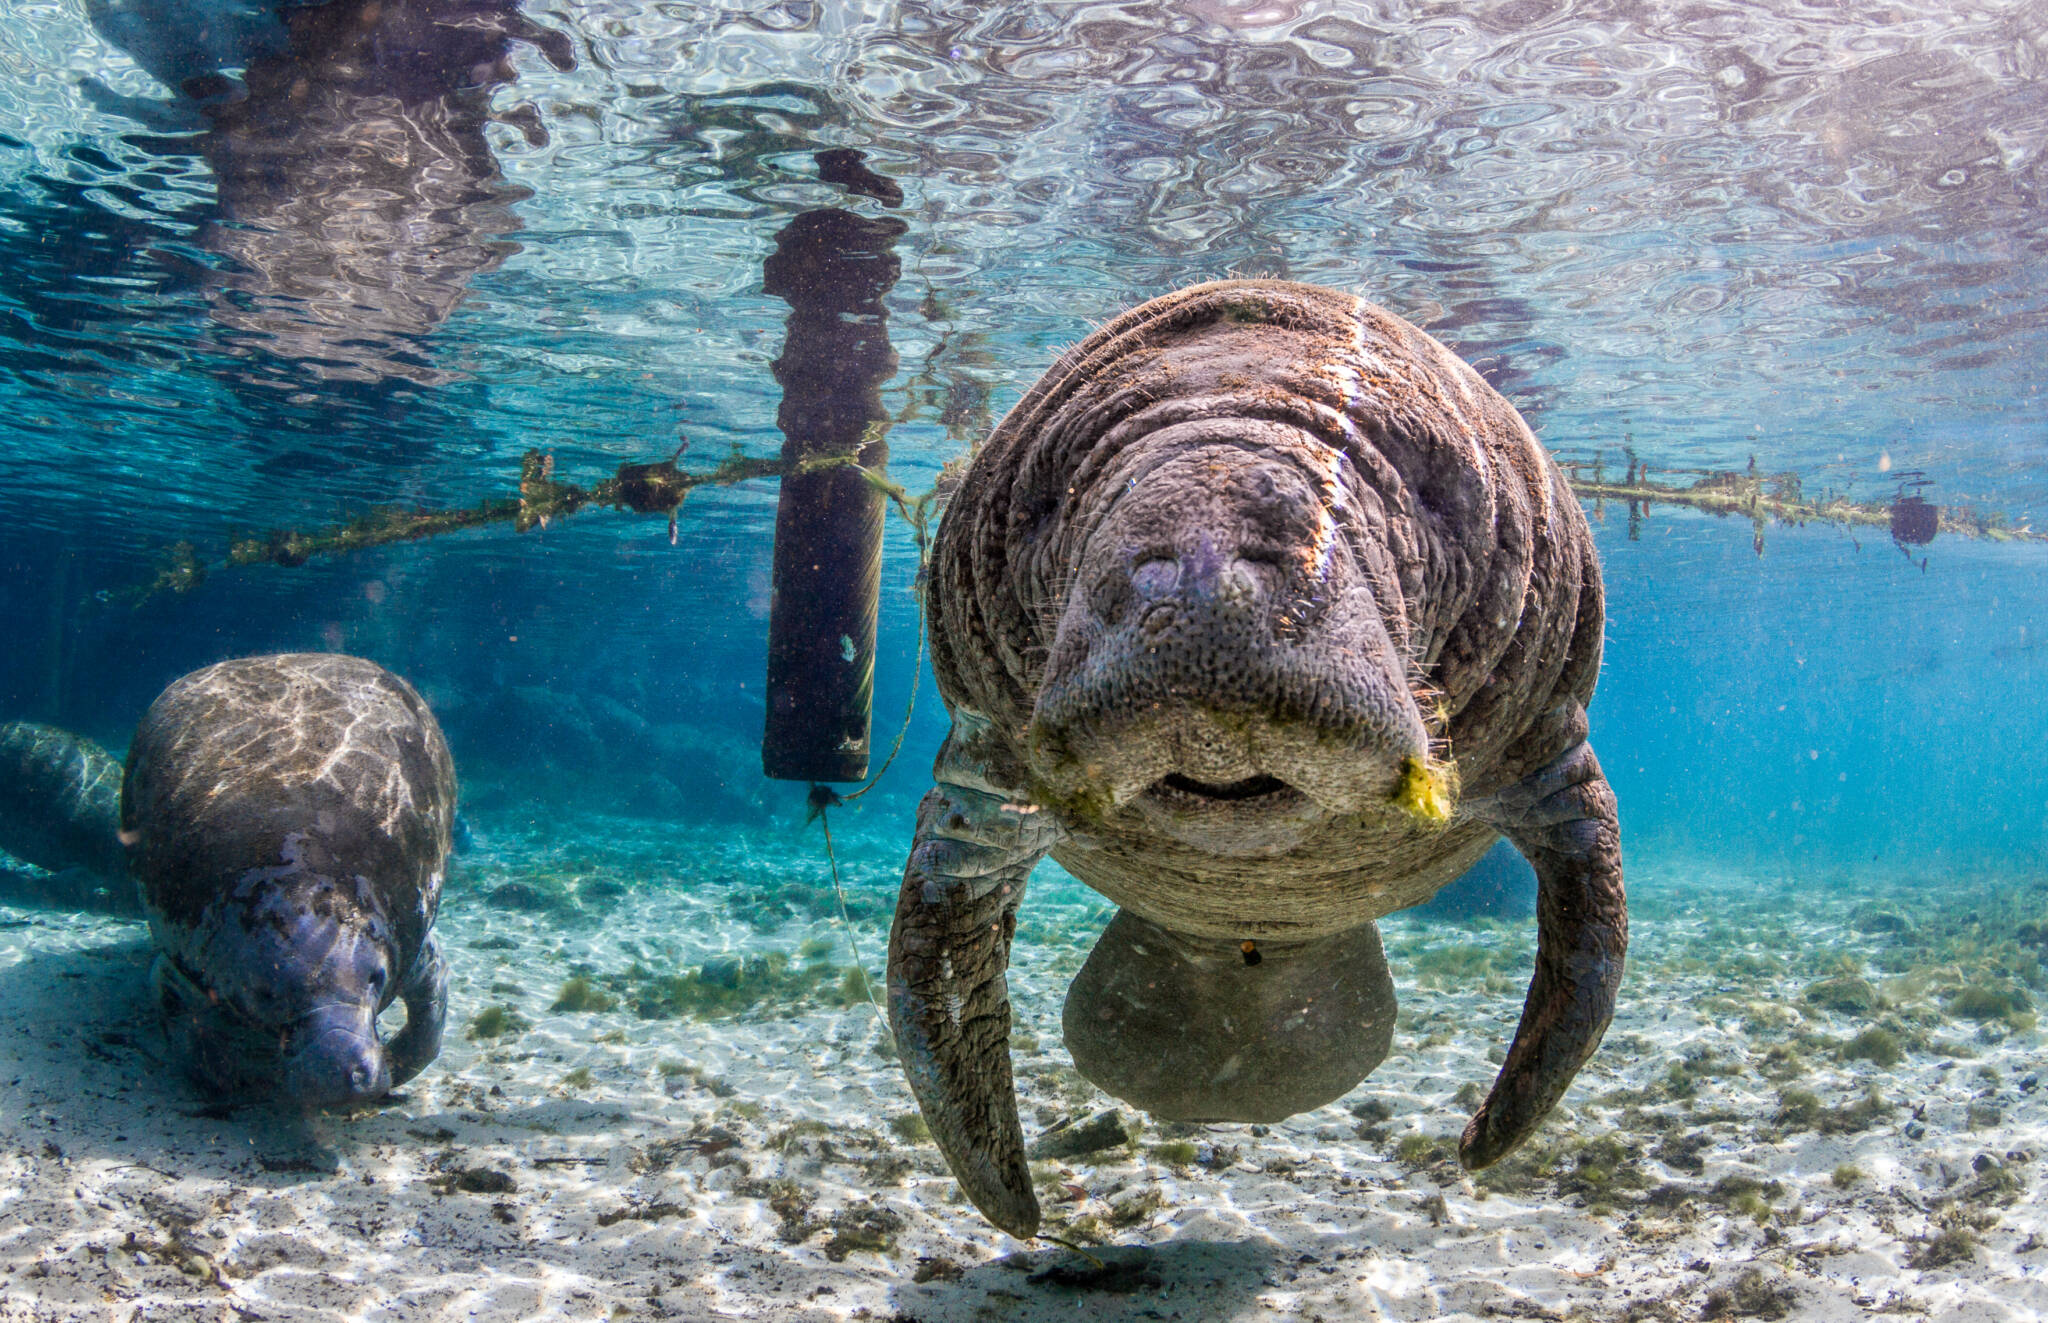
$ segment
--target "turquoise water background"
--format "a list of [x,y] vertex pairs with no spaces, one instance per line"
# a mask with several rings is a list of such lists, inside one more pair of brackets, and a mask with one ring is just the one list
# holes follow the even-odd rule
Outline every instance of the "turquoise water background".
[[[1399,5],[853,6],[397,4],[341,55],[292,47],[296,7],[129,4],[22,5],[0,39],[0,620],[0,715],[58,721],[120,748],[146,702],[174,676],[219,657],[284,648],[338,648],[381,660],[418,684],[444,717],[477,812],[614,811],[800,830],[802,788],[761,780],[757,763],[774,483],[698,491],[671,547],[659,520],[592,511],[522,535],[500,528],[301,566],[218,571],[193,593],[124,603],[180,539],[216,559],[238,532],[312,526],[388,502],[438,508],[510,493],[525,449],[551,450],[560,476],[586,483],[690,441],[685,468],[780,450],[771,376],[789,307],[762,293],[761,264],[792,215],[828,205],[906,221],[887,325],[901,366],[886,388],[892,477],[918,491],[1089,326],[1140,299],[1223,274],[1280,275],[1350,288],[1413,318],[1482,367],[1565,457],[1638,455],[1661,472],[1757,464],[1869,500],[1924,470],[1938,502],[1967,502],[2024,526],[2048,516],[2045,21],[2025,3],[1973,4],[1936,18],[1813,6]],[[1608,582],[1609,640],[1592,735],[1618,793],[1631,862],[1762,871],[1800,887],[1987,874],[2038,887],[2048,856],[2048,548],[1942,538],[1908,558],[1878,530],[1769,527],[1759,556],[1747,522],[1655,509],[1633,539],[1614,507],[1597,526]],[[698,779],[635,780],[650,752],[596,727],[619,781],[564,798],[585,772],[550,735],[507,731],[502,695],[518,689],[526,712],[599,694],[695,750]],[[916,662],[915,549],[890,520],[874,712],[878,752],[895,733]],[[878,854],[905,844],[944,720],[927,676],[900,761],[846,829]],[[303,57],[317,103],[238,140],[229,106],[262,101],[264,62]],[[816,151],[851,146],[904,192],[896,207],[818,180]],[[435,63],[462,31],[490,57]]]

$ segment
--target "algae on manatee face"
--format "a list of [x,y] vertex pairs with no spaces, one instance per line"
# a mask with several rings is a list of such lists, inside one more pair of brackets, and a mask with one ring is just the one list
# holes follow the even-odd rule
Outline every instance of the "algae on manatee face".
[[1412,757],[1404,760],[1401,777],[1392,797],[1393,805],[1420,821],[1434,825],[1441,825],[1450,819],[1457,795],[1455,764],[1438,762],[1432,759]]

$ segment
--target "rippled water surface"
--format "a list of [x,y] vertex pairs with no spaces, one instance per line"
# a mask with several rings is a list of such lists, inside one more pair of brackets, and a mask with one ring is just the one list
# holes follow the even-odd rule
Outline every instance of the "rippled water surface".
[[2040,420],[2048,26],[2037,4],[1550,3],[1400,4],[720,5],[436,0],[319,6],[69,0],[15,6],[0,40],[0,303],[19,452],[48,466],[1,497],[9,518],[51,526],[98,519],[117,543],[219,533],[223,520],[273,523],[278,501],[468,497],[499,482],[521,448],[553,445],[568,463],[658,449],[682,425],[702,450],[772,441],[772,358],[787,308],[761,292],[761,260],[792,213],[849,199],[818,179],[817,150],[853,146],[893,185],[906,230],[889,312],[901,368],[891,385],[899,465],[928,465],[977,429],[1091,321],[1189,280],[1232,273],[1280,275],[1352,287],[1413,318],[1481,365],[1564,451],[1633,444],[1660,466],[1741,464],[1750,455],[1836,485],[1873,481],[1880,452],[2020,514],[2040,509],[2048,467]]

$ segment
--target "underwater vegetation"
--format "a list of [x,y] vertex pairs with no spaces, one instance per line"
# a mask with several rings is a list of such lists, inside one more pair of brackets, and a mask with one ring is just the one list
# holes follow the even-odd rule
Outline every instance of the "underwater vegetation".
[[492,1039],[520,1034],[531,1028],[532,1023],[508,1005],[500,1003],[487,1006],[471,1019],[466,1035],[473,1040]]
[[[834,964],[821,951],[796,961],[783,951],[762,954],[718,958],[682,974],[663,974],[636,963],[622,973],[597,980],[571,979],[584,985],[575,995],[587,999],[617,997],[641,1019],[718,1018],[769,1005],[790,1014],[811,1006],[855,1006],[866,1001],[858,968]],[[565,984],[563,997],[570,997],[570,986]],[[591,1006],[566,1009],[605,1009]]]
[[599,1012],[611,1010],[617,1005],[617,998],[592,984],[586,977],[576,976],[566,981],[549,1009],[553,1012]]

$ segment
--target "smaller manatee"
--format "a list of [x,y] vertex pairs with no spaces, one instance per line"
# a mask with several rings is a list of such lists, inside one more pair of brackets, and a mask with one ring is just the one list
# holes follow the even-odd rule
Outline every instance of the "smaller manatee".
[[[439,726],[416,691],[369,660],[331,654],[283,654],[223,662],[174,681],[145,713],[130,748],[121,802],[121,827],[157,953],[152,979],[167,1033],[200,1087],[219,1097],[331,1105],[373,1100],[414,1076],[438,1054],[445,1018],[447,971],[432,931],[451,836],[456,790],[452,760]],[[405,1027],[387,1047],[377,1034],[377,1016],[397,998],[407,1005]]]
[[140,914],[117,831],[122,764],[93,740],[54,727],[28,722],[0,724],[0,850],[55,874],[33,897],[43,902],[129,915]]

